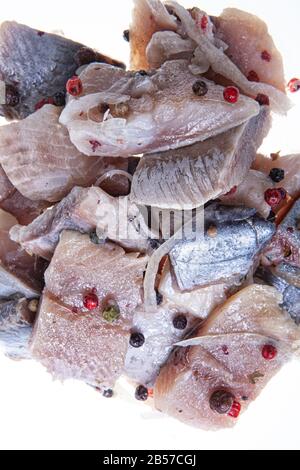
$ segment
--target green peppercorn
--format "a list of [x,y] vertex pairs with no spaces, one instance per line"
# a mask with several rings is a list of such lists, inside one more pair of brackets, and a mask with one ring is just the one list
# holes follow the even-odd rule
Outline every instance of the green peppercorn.
[[120,310],[118,305],[116,304],[111,304],[113,305],[109,305],[104,309],[102,314],[105,321],[112,323],[118,320],[120,316]]

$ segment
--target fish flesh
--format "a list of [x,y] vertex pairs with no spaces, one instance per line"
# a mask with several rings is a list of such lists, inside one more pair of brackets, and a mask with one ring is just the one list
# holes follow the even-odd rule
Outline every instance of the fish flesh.
[[263,108],[258,116],[253,118],[246,124],[234,128],[222,134],[191,146],[156,154],[147,155],[142,158],[133,177],[130,197],[133,202],[163,208],[188,210],[202,206],[207,202],[229,192],[235,186],[239,185],[246,177],[264,137],[268,133],[270,126],[270,115],[267,109]]
[[[103,63],[93,63],[88,65],[79,73],[79,77],[82,83],[82,92],[80,96],[85,96],[91,94],[102,92],[108,90],[118,81],[122,78],[126,77],[126,73],[124,69],[107,64]],[[77,99],[71,95],[68,95],[68,101],[75,100]]]
[[262,155],[258,155],[253,165],[253,169],[257,170],[269,175],[272,169],[276,168],[284,170],[284,178],[281,182],[273,184],[276,187],[283,187],[288,193],[291,197],[296,198],[300,197],[300,154],[296,154],[284,156],[281,156],[274,154],[275,159],[268,158]]
[[184,239],[175,244],[169,254],[172,270],[181,291],[191,290],[197,287],[203,287],[218,283],[230,282],[237,285],[242,283],[254,263],[255,259],[275,233],[275,225],[263,219],[257,215],[238,221],[217,222],[215,218],[208,213],[205,217],[204,233],[199,233],[195,239]]
[[280,270],[273,268],[269,268],[259,267],[255,274],[255,278],[263,281],[267,284],[276,288],[282,295],[283,300],[282,303],[282,307],[286,310],[297,325],[300,325],[300,287],[299,283],[300,275],[300,269],[298,268],[294,274],[297,274],[298,286],[292,284],[293,280],[294,279],[288,278],[288,282],[287,280],[280,276],[280,274],[284,275],[284,272],[289,272],[288,270],[289,266],[284,264],[279,265]]
[[154,33],[167,30],[172,31],[177,31],[177,26],[176,19],[169,14],[164,4],[158,0],[134,0],[134,7],[132,15],[132,20],[130,28],[130,50],[131,54],[130,59],[130,65],[132,70],[145,70],[149,69],[149,63],[147,59],[146,50],[149,43]]
[[169,261],[165,267],[160,279],[158,290],[170,307],[180,310],[202,320],[206,319],[215,308],[225,302],[230,288],[225,284],[217,284],[210,286],[197,289],[190,292],[182,292],[178,287],[175,280],[173,278],[170,268]]
[[183,38],[177,33],[173,31],[163,31],[161,32],[155,32],[152,37],[146,49],[146,55],[148,63],[148,68],[153,69],[161,67],[162,64],[168,60],[185,59],[191,61],[194,52],[196,48],[196,43],[189,38],[185,39]]
[[246,205],[244,206],[255,208],[262,217],[267,218],[270,214],[271,209],[265,200],[265,192],[269,189],[275,187],[275,185],[272,181],[269,176],[259,171],[254,170],[250,170],[245,178],[240,185],[239,185],[230,193],[220,197],[222,204],[229,205]]
[[[154,394],[155,408],[193,426],[214,430],[234,426],[240,411],[244,412],[250,403],[256,398],[267,383],[292,356],[295,352],[299,353],[299,327],[279,308],[283,297],[273,288],[268,286],[252,285],[229,299],[223,306],[216,310],[199,329],[195,337],[180,343],[181,347],[175,349],[166,365],[162,369],[155,385]],[[266,360],[268,351],[274,352],[271,360]]]
[[161,368],[168,358],[176,342],[180,341],[195,324],[199,324],[199,319],[188,314],[183,310],[186,321],[186,326],[183,331],[175,328],[173,322],[177,315],[183,312],[179,309],[166,303],[147,311],[142,307],[138,307],[134,314],[132,328],[131,332],[143,334],[145,342],[141,347],[137,348],[130,345],[126,355],[125,368],[124,372],[129,379],[152,388]]
[[245,76],[273,86],[285,93],[285,81],[282,57],[275,45],[273,40],[264,21],[252,14],[235,8],[226,8],[219,17],[214,17],[213,21],[215,28],[215,36],[221,40],[227,45],[226,54],[230,59],[241,71]]
[[[76,378],[98,387],[111,387],[122,372],[129,339],[133,313],[137,306],[142,303],[141,294],[142,280],[147,258],[136,253],[126,254],[122,248],[110,243],[99,245],[93,244],[88,235],[70,231],[64,231],[48,269],[45,274],[45,286],[32,340],[31,349],[33,357],[38,360],[56,377],[63,379]],[[97,304],[92,311],[87,310],[83,299],[91,293],[97,296]],[[105,311],[113,306],[118,313],[114,318],[105,316]]]
[[0,298],[7,298],[16,294],[20,295],[27,298],[35,298],[39,296],[43,286],[43,274],[45,267],[45,263],[30,255],[21,249],[19,245],[11,240],[9,236],[9,231],[12,226],[16,224],[16,218],[0,209]]
[[107,238],[116,242],[130,251],[147,251],[150,247],[150,240],[156,236],[148,228],[143,214],[135,204],[131,204],[126,197],[122,198],[113,198],[98,187],[85,188],[75,187],[66,198],[45,212],[28,226],[15,225],[10,231],[10,238],[18,243],[27,251],[50,261],[59,239],[60,233],[64,230],[74,230],[84,233],[90,233],[96,230],[99,237],[99,243]]
[[[69,102],[60,116],[60,122],[68,128],[71,140],[81,153],[90,156],[117,156],[124,157],[167,150],[189,145],[224,132],[245,122],[259,113],[259,106],[256,101],[242,95],[235,105],[227,103],[223,96],[224,88],[204,79],[209,91],[204,97],[196,96],[192,88],[197,80],[187,67],[187,62],[183,60],[167,62],[158,70],[145,75],[138,72],[133,76],[129,71],[126,82],[122,79],[105,92],[84,96]],[[88,114],[95,108],[99,110],[97,117]]]
[[35,317],[35,313],[30,310],[30,304],[27,299],[16,299],[8,300],[0,300],[0,346],[4,351],[5,355],[14,360],[26,359],[30,359],[29,344],[30,338],[32,333],[33,325]]
[[[34,114],[19,122],[0,127],[0,162],[9,180],[22,195],[34,201],[42,200],[52,202],[56,202],[63,198],[75,185],[89,186],[96,182],[98,178],[115,169],[127,171],[128,165],[127,161],[122,159],[106,159],[94,157],[88,159],[77,151],[70,141],[68,132],[58,121],[61,109],[51,105],[46,105]],[[121,181],[119,189],[123,195],[128,189],[128,181],[126,178],[125,185]],[[111,185],[119,181],[113,179]]]
[[[80,56],[84,56],[87,49],[84,45],[72,41],[61,36],[36,30],[24,25],[19,24],[13,21],[6,21],[1,24],[0,31],[0,79],[5,82],[13,98],[7,100],[6,104],[0,107],[0,114],[9,119],[23,119],[34,112],[41,101],[50,98],[54,99],[58,93],[65,95],[65,88],[67,80],[74,75],[81,62]],[[124,64],[94,52],[94,57],[94,61],[106,62],[124,68]],[[93,52],[88,48],[89,53]]]

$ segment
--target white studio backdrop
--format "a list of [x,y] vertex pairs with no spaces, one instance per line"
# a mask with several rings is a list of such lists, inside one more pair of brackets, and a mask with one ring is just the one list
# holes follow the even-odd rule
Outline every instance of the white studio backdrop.
[[[55,383],[49,374],[36,362],[14,362],[7,359],[0,353],[0,449],[97,449],[101,450],[128,449],[198,449],[300,449],[300,435],[299,431],[300,415],[299,399],[300,389],[300,362],[295,361],[288,365],[272,380],[256,402],[252,404],[234,429],[212,433],[190,428],[174,420],[152,411],[149,407],[136,401],[133,397],[133,390],[123,380],[118,388],[117,398],[104,399],[90,388],[79,382]],[[96,48],[103,53],[128,62],[129,47],[122,37],[123,30],[129,28],[132,0],[86,0],[82,2],[66,0],[53,0],[48,3],[31,0],[0,3],[0,21],[16,20],[41,30],[63,32],[66,36]],[[226,7],[237,7],[256,14],[265,20],[284,58],[287,79],[300,75],[300,56],[299,52],[300,36],[300,0],[286,0],[283,4],[269,0],[181,0],[185,6],[199,6],[211,14],[218,14]],[[300,151],[300,94],[294,97],[295,106],[287,118],[275,118],[272,130],[261,151],[269,153],[281,150],[283,154]]]

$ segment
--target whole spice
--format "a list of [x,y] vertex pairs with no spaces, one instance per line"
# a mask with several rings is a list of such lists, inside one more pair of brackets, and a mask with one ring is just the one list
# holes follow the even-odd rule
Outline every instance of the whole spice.
[[124,30],[123,35],[123,37],[126,42],[130,42],[130,30],[128,29],[126,30]]
[[173,320],[173,325],[175,329],[180,330],[185,330],[187,326],[187,319],[185,315],[177,315]]
[[143,334],[139,332],[134,332],[136,333],[132,333],[130,339],[130,345],[135,348],[139,348],[142,347],[145,341],[144,335]]
[[28,308],[32,313],[36,313],[38,309],[39,301],[38,299],[32,299],[28,304]]
[[96,230],[92,230],[94,231],[91,231],[89,235],[90,237],[91,242],[96,245],[101,245],[106,241],[103,239],[99,238]]
[[195,95],[200,97],[201,96],[205,96],[208,92],[208,88],[207,83],[201,80],[198,80],[193,84],[192,89]]
[[83,303],[85,308],[90,311],[94,310],[99,306],[99,302],[98,297],[95,293],[91,292],[84,296]]
[[106,389],[108,390],[104,390],[103,395],[103,397],[108,398],[112,398],[114,393],[112,389]]
[[83,90],[82,82],[78,76],[73,76],[73,77],[69,79],[66,85],[66,89],[69,94],[75,97],[80,96]]
[[206,31],[208,24],[208,19],[206,15],[203,15],[201,19],[201,21],[200,25],[202,30],[205,31]]
[[234,401],[234,396],[229,392],[224,390],[220,390],[213,393],[210,398],[209,405],[210,403],[210,408],[215,412],[219,414],[227,414],[232,408]]
[[10,85],[6,85],[5,90],[6,95],[5,100],[6,105],[13,107],[17,106],[19,104],[20,98],[18,90],[14,86]]
[[145,386],[141,385],[137,387],[135,393],[135,398],[140,401],[145,401],[147,400],[149,395],[148,394],[148,390]]
[[262,355],[264,359],[269,361],[274,359],[277,355],[277,349],[275,346],[268,344],[269,345],[265,345],[262,350]]
[[241,410],[241,404],[239,402],[235,401],[234,401],[231,408],[230,412],[228,413],[228,417],[229,416],[236,419],[237,418],[239,417]]
[[265,202],[272,207],[276,208],[286,197],[287,193],[286,192],[283,188],[269,188],[265,193]]
[[283,169],[277,168],[273,168],[270,172],[270,174],[269,175],[273,182],[278,183],[282,181],[285,177],[285,172]]
[[291,93],[293,93],[297,92],[300,88],[300,79],[296,78],[294,78],[290,80],[288,84],[288,88]]
[[223,93],[224,99],[229,103],[233,104],[237,102],[239,98],[240,93],[238,89],[239,88],[237,88],[233,86],[226,87]]
[[120,310],[118,305],[114,302],[109,302],[107,306],[104,309],[102,313],[104,320],[110,323],[112,323],[118,320],[120,316]]
[[61,92],[59,92],[54,95],[53,96],[53,104],[56,106],[60,107],[65,106],[66,102],[66,97],[65,93]]

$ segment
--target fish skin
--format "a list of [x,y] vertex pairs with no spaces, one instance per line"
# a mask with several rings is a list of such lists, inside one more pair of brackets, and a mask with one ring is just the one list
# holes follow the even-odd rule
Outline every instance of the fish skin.
[[[33,357],[41,361],[54,376],[62,379],[73,378],[83,380],[92,385],[100,387],[111,387],[122,372],[128,345],[133,313],[137,306],[142,303],[141,292],[143,273],[148,257],[139,257],[138,253],[126,254],[122,248],[110,243],[96,245],[91,242],[89,236],[76,232],[64,231],[45,276],[46,289],[43,294],[38,318],[36,324],[31,347]],[[108,299],[116,302],[120,310],[120,317],[111,324],[103,320],[102,313]],[[92,312],[88,312],[83,305],[83,298],[85,294],[95,289],[99,300],[99,307]]]
[[202,142],[195,143],[191,146],[156,154],[146,155],[142,158],[133,178],[130,197],[133,202],[163,208],[188,210],[202,206],[209,201],[229,192],[234,186],[238,186],[245,179],[256,156],[257,151],[270,127],[270,113],[265,107],[257,117],[252,118],[249,122]]
[[28,309],[28,301],[25,299],[14,299],[10,300],[0,300],[0,345],[3,350],[4,348],[5,355],[14,360],[26,359],[30,359],[29,343],[32,332],[32,327],[34,322],[35,314]]
[[[94,157],[88,159],[77,151],[70,141],[67,130],[57,122],[62,110],[49,104],[34,114],[19,122],[0,127],[0,161],[5,172],[11,182],[22,195],[34,201],[42,200],[52,202],[56,202],[62,199],[75,185],[89,186],[108,171],[114,169],[120,169],[126,171],[128,166],[127,161],[123,159],[106,159]],[[122,188],[122,180],[119,185],[119,189],[122,195],[128,191],[128,182],[127,180]],[[113,179],[111,185],[113,189],[118,180]]]
[[19,247],[19,245],[11,240],[9,236],[9,230],[16,222],[16,218],[0,209],[0,298],[6,298],[18,294],[29,299],[39,297],[41,291],[43,287],[43,274],[45,267],[45,263],[31,256]]
[[[286,310],[297,325],[300,325],[300,286],[293,285],[292,283],[287,282],[287,280],[280,276],[280,269],[279,271],[275,268],[266,268],[261,266],[255,273],[256,278],[262,280],[267,284],[276,288],[282,295],[283,300],[282,303],[282,307]],[[298,268],[297,276],[299,281],[300,270]],[[279,265],[279,269],[280,267],[283,265]],[[286,268],[283,268],[284,271]]]
[[[65,92],[66,81],[75,74],[78,65],[76,58],[77,52],[85,46],[81,44],[70,40],[58,35],[40,32],[27,26],[8,21],[1,24],[0,33],[0,77],[6,84],[15,86],[19,92],[20,98],[19,104],[14,107],[6,105],[0,106],[0,114],[9,119],[23,119],[35,112],[35,106],[43,99],[51,97],[59,92]],[[101,59],[119,66],[124,65],[102,55]]]
[[[281,55],[275,45],[273,40],[268,31],[266,23],[255,15],[249,13],[235,8],[226,8],[218,18],[214,17],[213,21],[216,29],[215,36],[227,44],[226,55],[231,59],[234,64],[238,66],[242,73],[247,77],[250,71],[255,71],[258,75],[261,82],[271,85],[284,92],[285,92],[285,84],[283,62]],[[265,50],[269,52],[271,56],[271,62],[262,61],[261,54]]]
[[[122,79],[107,91],[86,96],[70,102],[63,111],[60,117],[60,122],[68,128],[71,141],[84,154],[90,156],[114,156],[127,157],[144,153],[152,153],[190,145],[226,131],[247,121],[251,118],[259,114],[260,108],[255,100],[241,95],[237,104],[231,105],[224,100],[223,94],[224,88],[204,79],[208,85],[208,92],[205,96],[200,98],[193,93],[192,87],[196,80],[195,76],[188,70],[186,61],[182,60],[166,62],[159,70],[151,72],[147,77],[137,73],[133,76],[132,72],[128,72],[126,79]],[[96,120],[89,118],[89,112],[103,104],[108,104],[111,110],[116,103],[124,103],[129,106],[127,115],[122,117],[113,117],[113,112],[105,121],[101,123],[105,113],[99,114]],[[91,145],[91,141],[99,142],[97,147]]]
[[[254,262],[256,256],[275,233],[275,225],[263,219],[256,215],[248,219],[232,222],[218,223],[212,218],[206,218],[205,223],[205,233],[199,233],[196,239],[185,239],[176,244],[170,252],[169,256],[173,272],[180,289],[184,291],[217,283],[222,283],[230,281],[234,284],[243,282]],[[217,230],[215,235],[211,236],[208,230],[212,225]]]
[[[149,238],[155,238],[146,225],[145,221],[137,206],[129,202],[127,198],[113,198],[97,187],[85,188],[75,187],[66,198],[45,212],[28,226],[15,225],[10,231],[10,238],[18,243],[27,251],[46,259],[51,260],[54,251],[59,241],[60,233],[64,230],[73,230],[84,233],[89,233],[97,228],[99,238],[102,233],[108,238],[115,241],[129,251],[139,251],[144,252],[149,249]],[[122,231],[125,223],[127,232],[122,237]],[[136,232],[136,223],[140,228],[140,232]]]
[[[228,390],[241,405],[243,413],[250,403],[256,398],[267,383],[292,356],[299,341],[300,330],[287,314],[283,314],[279,306],[282,300],[281,296],[273,287],[252,285],[229,299],[221,308],[217,309],[199,329],[196,335],[199,345],[175,349],[166,365],[162,369],[155,385],[154,393],[155,407],[159,410],[172,416],[187,424],[205,429],[215,430],[234,426],[237,421],[226,414],[220,415],[211,410],[209,403],[210,395],[217,390]],[[265,361],[262,356],[262,346],[271,341],[279,352],[273,361]],[[224,355],[223,346],[227,346],[229,354]],[[248,401],[243,401],[241,397],[246,397]]]

